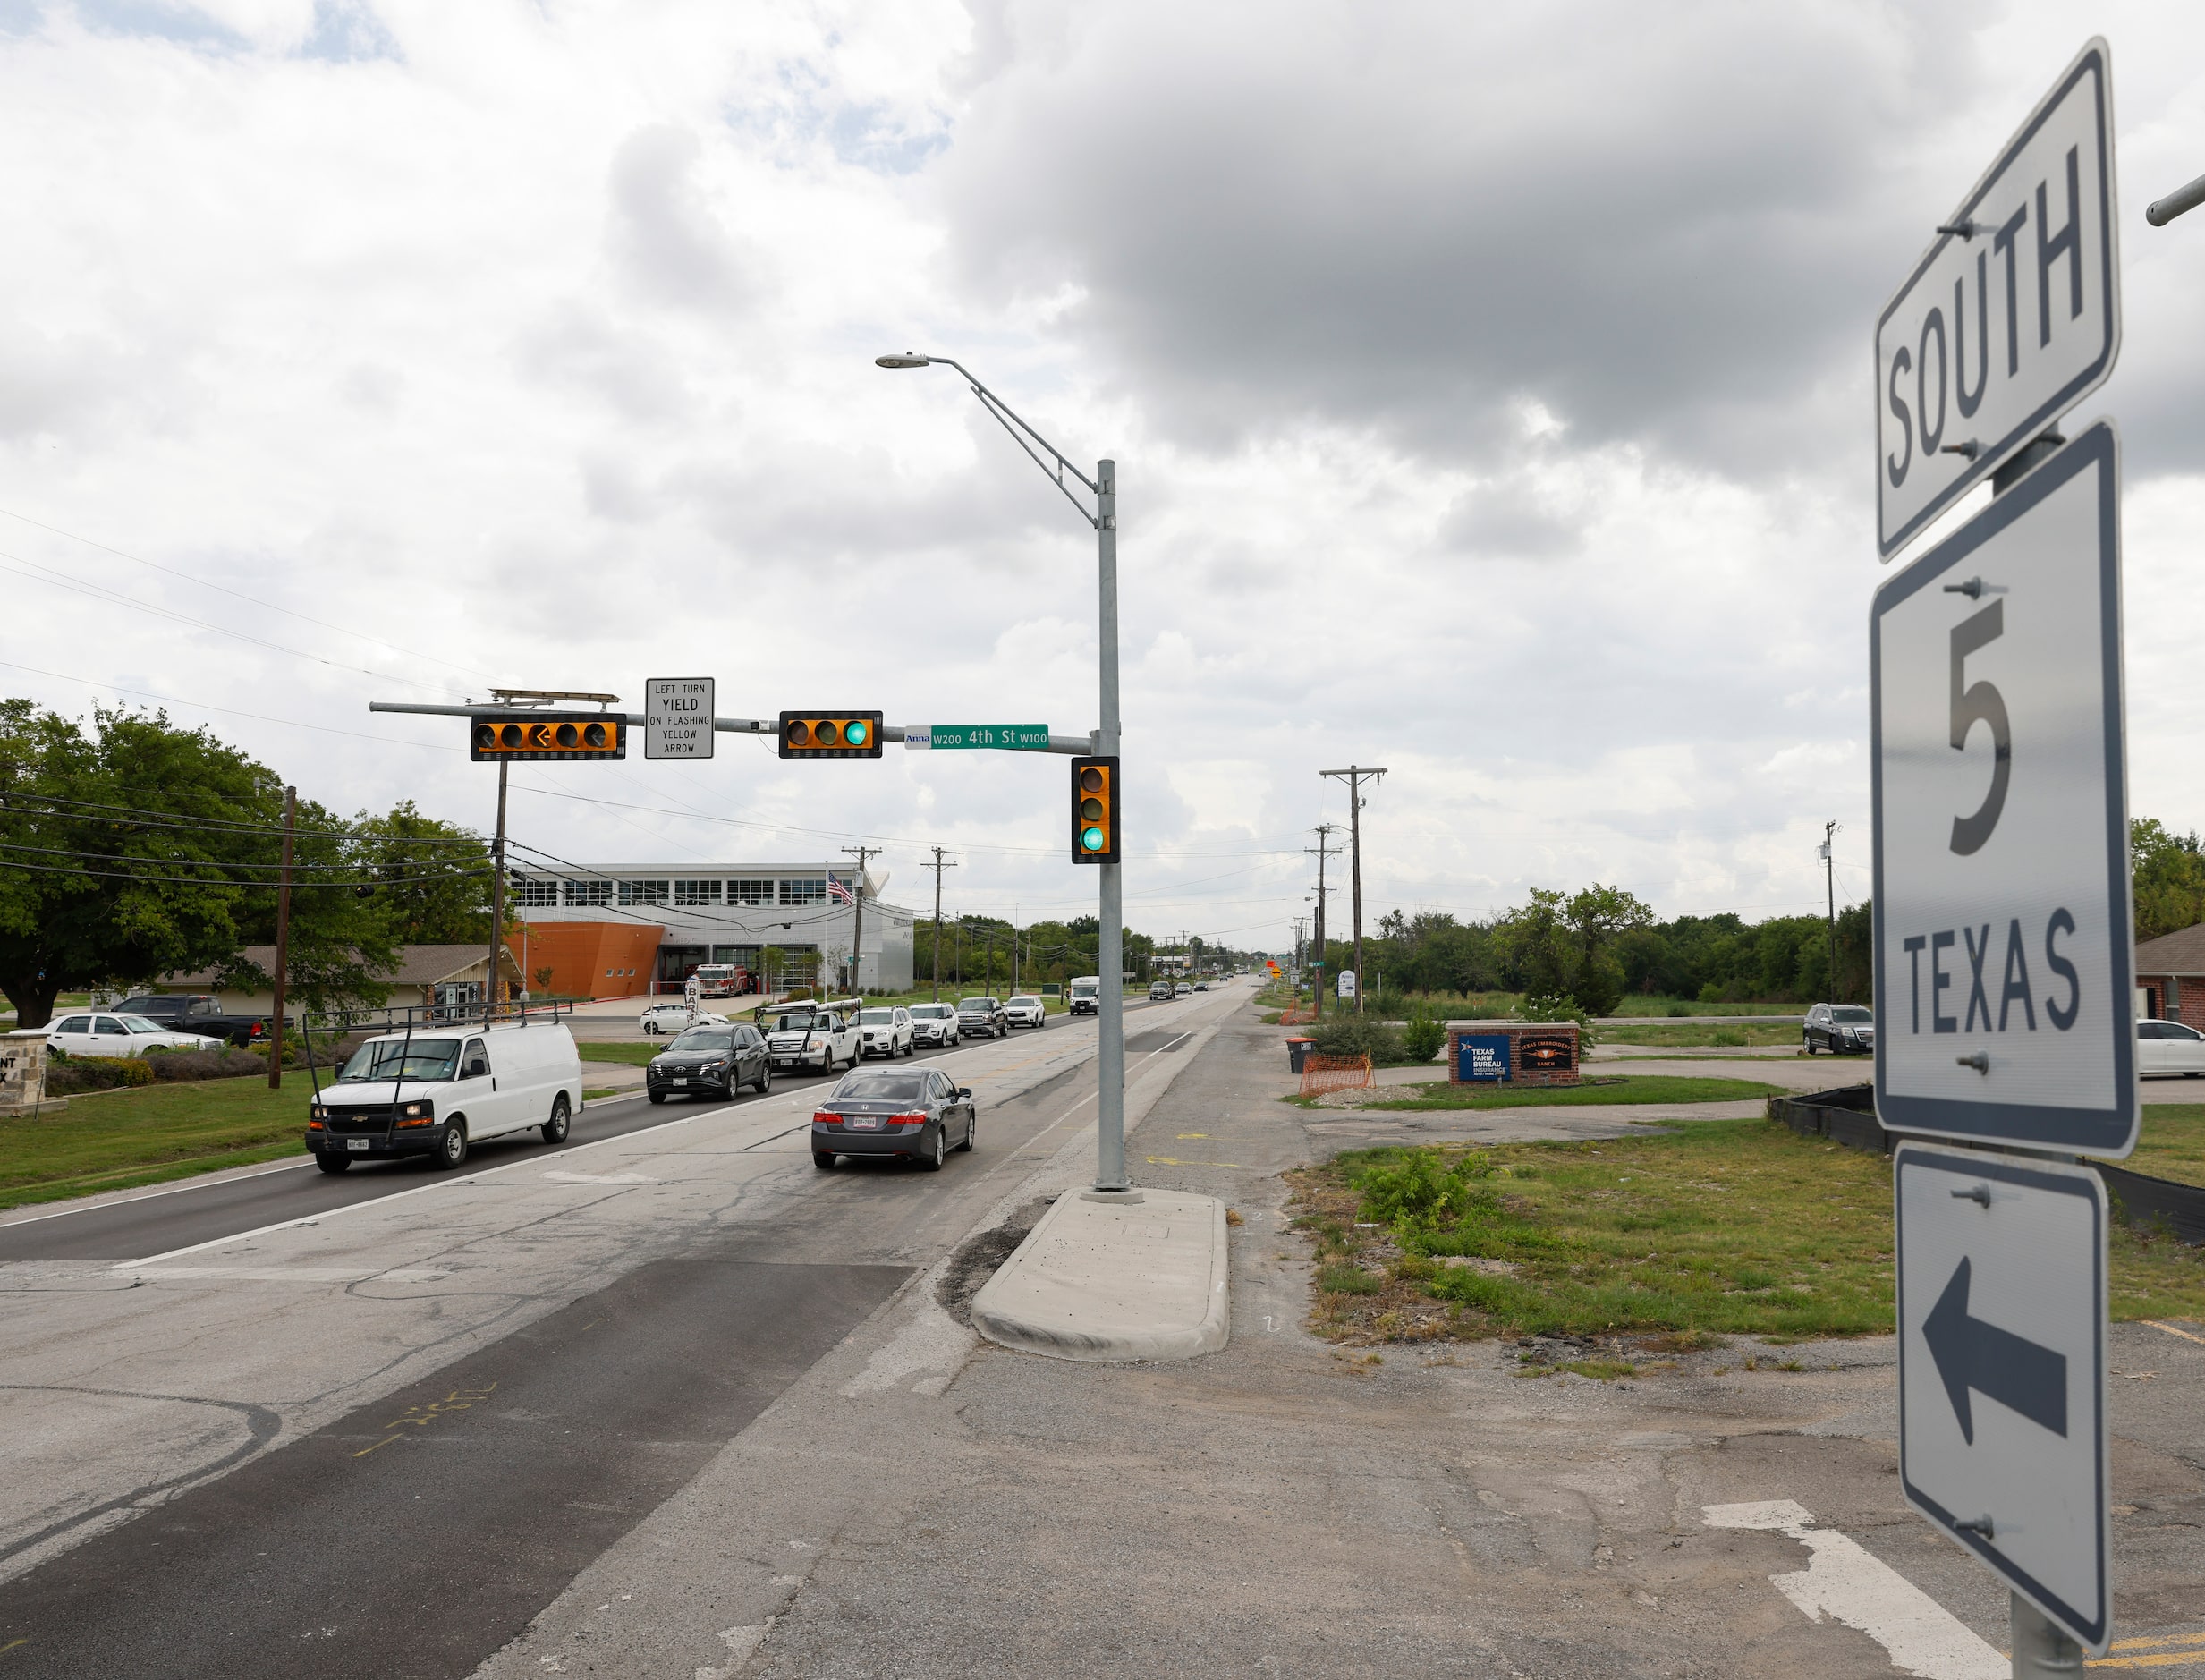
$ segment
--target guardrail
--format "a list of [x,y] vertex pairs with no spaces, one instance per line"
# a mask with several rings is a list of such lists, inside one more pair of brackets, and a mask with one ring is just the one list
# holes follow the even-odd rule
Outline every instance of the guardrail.
[[[1864,1084],[1798,1097],[1770,1098],[1767,1115],[1802,1135],[1822,1138],[1851,1148],[1888,1156],[1905,1135],[1883,1127],[1873,1111],[1872,1087]],[[2116,1215],[2133,1226],[2162,1229],[2185,1245],[2205,1247],[2205,1187],[2162,1179],[2104,1162],[2093,1162],[2116,1205]]]

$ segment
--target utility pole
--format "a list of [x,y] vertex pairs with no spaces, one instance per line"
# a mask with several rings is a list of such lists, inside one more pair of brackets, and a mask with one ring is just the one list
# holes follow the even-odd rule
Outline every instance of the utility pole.
[[284,1022],[288,955],[288,936],[295,817],[295,787],[286,786],[281,872],[279,879],[275,966],[272,1002],[273,1035],[269,1055],[268,1087],[280,1090],[282,1049]]
[[1352,766],[1344,770],[1320,771],[1320,776],[1343,779],[1348,784],[1351,798],[1351,854],[1353,882],[1353,913],[1355,969],[1357,977],[1356,999],[1357,1014],[1362,1014],[1366,991],[1362,935],[1360,857],[1360,810],[1364,802],[1360,793],[1360,785],[1364,779],[1380,780],[1387,772],[1384,768],[1370,768]]
[[1825,822],[1825,837],[1819,848],[1819,854],[1826,866],[1826,887],[1828,898],[1828,957],[1825,1002],[1836,1002],[1836,947],[1833,841],[1840,826],[1832,819]]
[[1319,857],[1319,874],[1313,935],[1315,978],[1312,986],[1313,1004],[1315,1018],[1321,1022],[1324,984],[1328,954],[1326,931],[1327,887],[1325,884],[1326,860],[1340,849],[1328,846],[1328,838],[1337,826],[1327,822],[1318,825],[1314,831],[1320,840],[1318,848],[1304,848]]
[[862,993],[861,970],[861,948],[862,910],[866,884],[865,868],[869,857],[878,854],[881,848],[861,846],[842,848],[846,854],[854,856],[857,867],[857,878],[853,893],[853,930],[848,994],[853,997],[861,997]]
[[936,872],[933,950],[933,1000],[938,1004],[940,998],[940,956],[942,870],[959,866],[955,861],[945,861],[945,848],[937,844],[932,847],[934,856],[932,861],[921,864]]

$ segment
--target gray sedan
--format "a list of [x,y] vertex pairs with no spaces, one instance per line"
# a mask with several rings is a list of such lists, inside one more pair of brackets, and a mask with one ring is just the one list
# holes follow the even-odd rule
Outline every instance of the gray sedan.
[[834,1167],[839,1156],[897,1157],[916,1161],[924,1170],[940,1170],[948,1147],[971,1151],[976,1139],[976,1108],[971,1090],[960,1087],[941,1069],[922,1065],[901,1070],[856,1070],[846,1074],[832,1094],[818,1105],[812,1117],[810,1138],[815,1166],[823,1170]]

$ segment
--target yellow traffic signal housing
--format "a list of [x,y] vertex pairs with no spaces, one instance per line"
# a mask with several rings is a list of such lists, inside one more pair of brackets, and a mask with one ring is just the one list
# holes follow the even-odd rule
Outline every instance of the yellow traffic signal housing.
[[477,716],[471,728],[471,759],[476,761],[517,760],[625,759],[626,726],[622,716],[599,712],[564,712],[532,710],[505,715]]
[[783,711],[779,716],[778,751],[781,759],[878,759],[883,756],[881,711],[852,711],[822,714]]
[[1119,759],[1115,757],[1075,758],[1072,762],[1071,840],[1072,861],[1076,864],[1115,863],[1120,860],[1120,844],[1118,797]]

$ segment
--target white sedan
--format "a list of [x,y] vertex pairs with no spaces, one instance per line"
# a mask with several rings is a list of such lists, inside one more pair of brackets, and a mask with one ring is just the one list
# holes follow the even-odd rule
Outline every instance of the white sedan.
[[131,1057],[154,1048],[191,1050],[220,1048],[225,1040],[203,1035],[169,1031],[140,1014],[71,1014],[50,1024],[47,1042],[49,1050],[74,1056]]
[[2180,1022],[2162,1020],[2142,1020],[2137,1023],[2138,1071],[2141,1075],[2176,1074],[2192,1078],[2205,1075],[2205,1034]]

